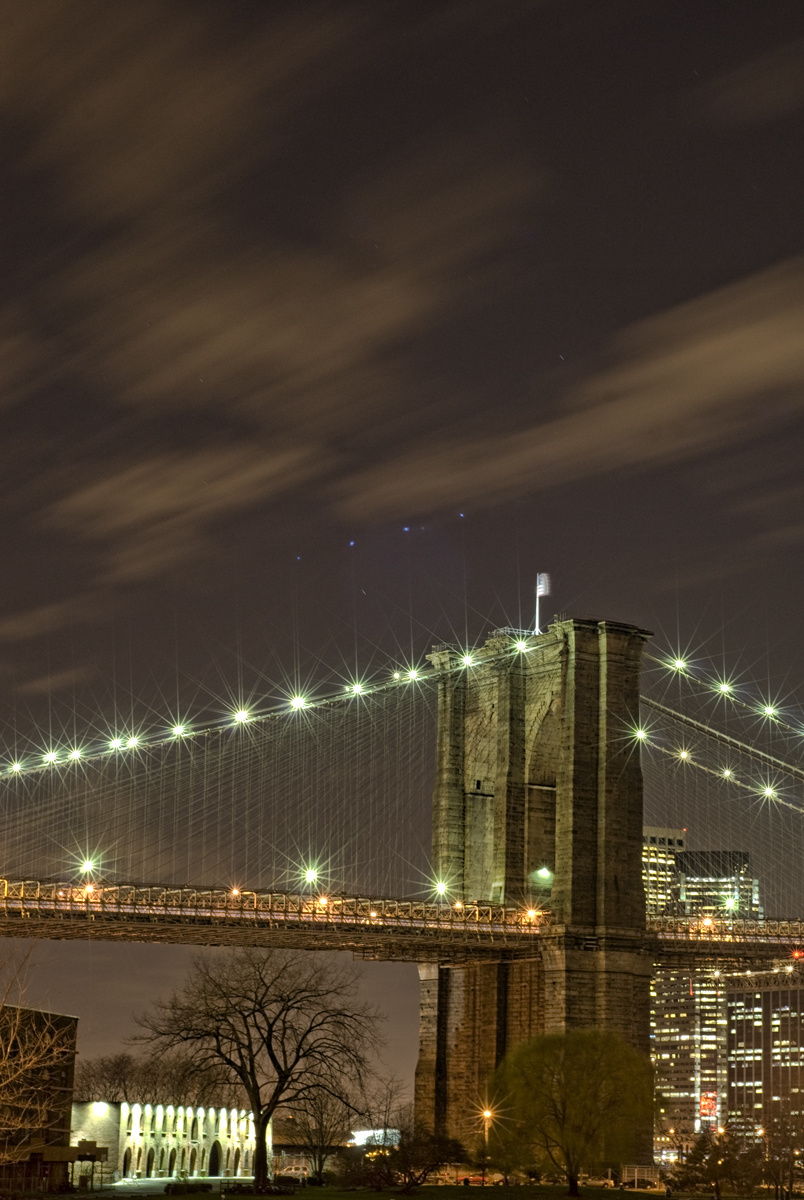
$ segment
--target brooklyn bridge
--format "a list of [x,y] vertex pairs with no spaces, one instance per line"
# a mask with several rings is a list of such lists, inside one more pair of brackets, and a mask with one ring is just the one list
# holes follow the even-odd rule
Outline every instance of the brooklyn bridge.
[[[288,696],[286,705],[242,707],[205,723],[124,727],[14,748],[3,768],[4,877],[0,883],[0,931],[5,935],[348,950],[363,958],[407,959],[419,963],[421,1014],[416,1103],[420,1118],[437,1129],[461,1130],[462,1114],[508,1047],[540,1032],[595,1025],[613,1030],[648,1050],[650,981],[656,966],[722,962],[748,969],[798,953],[804,942],[802,775],[796,747],[802,727],[765,698],[701,666],[652,650],[647,631],[610,621],[559,619],[545,632],[495,629],[479,647],[435,646],[417,663],[399,663],[371,679],[344,679],[317,694]],[[763,914],[741,912],[729,896],[715,913],[647,912],[641,870],[645,824],[685,827],[689,846],[748,849],[762,886]]]

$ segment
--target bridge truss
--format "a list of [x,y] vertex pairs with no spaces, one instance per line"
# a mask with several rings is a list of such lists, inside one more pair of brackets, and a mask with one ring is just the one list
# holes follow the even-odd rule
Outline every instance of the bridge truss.
[[[531,959],[540,956],[539,939],[563,933],[552,925],[550,911],[507,906],[451,904],[377,898],[127,885],[79,885],[55,882],[0,880],[0,936],[167,943],[221,946],[258,945],[325,950],[347,950],[362,958],[449,962]],[[724,962],[735,968],[804,954],[804,920],[773,921],[719,920],[706,917],[651,917],[646,927],[655,940],[654,959],[663,966]]]

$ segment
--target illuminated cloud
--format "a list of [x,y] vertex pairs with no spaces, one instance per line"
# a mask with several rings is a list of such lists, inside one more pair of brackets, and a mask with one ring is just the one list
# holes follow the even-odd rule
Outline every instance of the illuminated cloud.
[[320,469],[320,455],[313,460],[310,451],[242,445],[184,453],[157,455],[121,469],[65,497],[51,508],[50,523],[85,539],[104,544],[108,564],[106,582],[157,577],[196,555],[205,529],[216,520],[239,511],[306,478],[314,470]]
[[[45,388],[84,418],[87,432],[66,449],[63,435],[41,422],[16,435],[12,461],[26,464],[17,485],[31,525],[81,549],[86,592],[164,576],[185,562],[214,556],[218,523],[300,489],[323,488],[347,466],[342,448],[377,442],[391,417],[396,435],[431,421],[432,397],[414,397],[404,361],[417,337],[483,296],[492,280],[494,251],[512,235],[525,205],[542,195],[543,179],[487,129],[435,131],[383,151],[345,174],[337,192],[316,208],[316,179],[300,181],[327,236],[294,237],[272,213],[272,177],[309,105],[326,106],[327,92],[362,67],[377,31],[369,8],[300,8],[254,22],[253,36],[221,31],[211,10],[170,10],[146,3],[117,11],[102,2],[83,0],[66,12],[57,4],[12,12],[1,54],[0,99],[25,129],[24,168],[52,206],[40,216],[59,230],[41,293],[34,287],[25,304],[0,298],[0,385],[22,414],[36,411]],[[18,614],[16,629],[51,631],[74,611],[71,604]],[[255,210],[244,232],[235,213],[245,202]],[[451,10],[452,23],[464,20],[460,4]]]
[[440,508],[471,495],[475,504],[490,504],[561,483],[628,468],[692,458],[715,446],[738,442],[774,424],[779,399],[787,410],[804,408],[804,263],[797,259],[635,325],[614,340],[607,365],[592,374],[565,398],[562,414],[525,429],[463,440],[452,431],[435,435],[401,456],[338,484],[342,511],[353,519]]
[[798,40],[778,47],[733,70],[723,73],[698,93],[697,99],[706,118],[714,124],[738,128],[763,125],[784,118],[804,106],[804,41]]

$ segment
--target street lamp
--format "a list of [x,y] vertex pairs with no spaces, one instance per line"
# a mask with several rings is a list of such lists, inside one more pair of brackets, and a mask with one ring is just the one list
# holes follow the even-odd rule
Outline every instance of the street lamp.
[[482,1111],[484,1135],[484,1156],[482,1185],[485,1186],[486,1180],[486,1176],[489,1148],[489,1130],[493,1114],[490,1109],[486,1108]]

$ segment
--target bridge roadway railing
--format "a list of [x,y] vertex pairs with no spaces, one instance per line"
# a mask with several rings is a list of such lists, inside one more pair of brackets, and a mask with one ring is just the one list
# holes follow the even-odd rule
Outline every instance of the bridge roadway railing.
[[0,880],[0,935],[52,938],[92,938],[220,944],[262,944],[351,949],[384,957],[474,957],[508,948],[522,957],[542,922],[550,918],[544,911],[515,907],[438,902],[227,889]]
[[[538,935],[551,930],[551,914],[545,909],[455,902],[207,888],[9,880],[0,878],[0,936],[121,940],[230,945],[251,944],[350,949],[365,956],[445,959],[495,957],[532,957],[538,953]],[[766,958],[789,951],[797,957],[804,952],[804,919],[752,920],[688,917],[649,917],[646,931],[657,939],[657,959],[670,965],[676,958]]]
[[772,920],[758,920],[703,916],[650,916],[647,921],[648,931],[658,937],[658,960],[663,965],[671,966],[678,961],[717,959],[749,962],[783,957],[787,954],[795,958],[804,957],[804,919],[796,918]]

